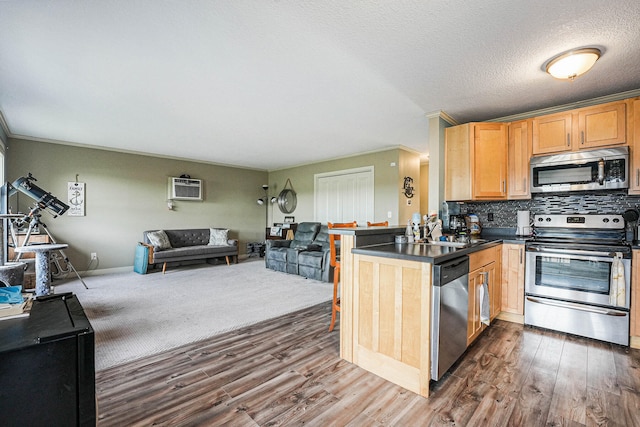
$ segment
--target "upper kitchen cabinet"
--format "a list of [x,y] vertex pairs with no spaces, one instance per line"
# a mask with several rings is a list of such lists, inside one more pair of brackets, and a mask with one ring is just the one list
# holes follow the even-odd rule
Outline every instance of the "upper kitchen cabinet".
[[610,103],[568,111],[560,113],[537,117],[533,119],[532,154],[537,155],[568,151],[575,151],[583,149],[591,149],[604,146],[621,145],[626,143],[626,101],[619,101]]
[[508,195],[508,199],[531,199],[530,186],[530,178],[529,163],[531,155],[532,127],[531,120],[524,120],[510,123],[508,127],[508,179],[507,183]]
[[472,161],[471,152],[471,132],[472,124],[468,123],[461,125],[450,127],[445,129],[445,200],[450,201],[463,201],[472,199],[472,173],[470,165]]
[[640,195],[640,99],[634,99],[630,101],[630,121],[629,125],[631,138],[630,137],[631,151],[631,166],[629,176],[629,187],[628,194]]
[[622,101],[602,105],[578,110],[578,132],[577,141],[580,149],[584,149],[595,148],[605,146],[625,144],[627,142],[626,135],[626,103]]
[[569,111],[565,113],[555,114],[534,118],[532,124],[533,128],[532,143],[532,155],[545,154],[571,150],[571,137],[572,115]]
[[507,198],[507,129],[504,123],[469,123],[445,129],[445,200],[450,201],[481,200],[499,200]]

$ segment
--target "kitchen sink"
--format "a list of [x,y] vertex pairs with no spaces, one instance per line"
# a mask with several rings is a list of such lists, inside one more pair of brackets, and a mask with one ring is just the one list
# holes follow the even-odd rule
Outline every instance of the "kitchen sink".
[[459,247],[465,247],[469,245],[469,243],[458,242],[440,241],[431,241],[433,242],[428,242],[422,243],[428,245],[440,246]]
[[472,239],[467,243],[461,242],[439,241],[423,242],[423,244],[437,246],[444,246],[461,248],[468,247],[474,245],[485,243],[488,241],[484,239]]

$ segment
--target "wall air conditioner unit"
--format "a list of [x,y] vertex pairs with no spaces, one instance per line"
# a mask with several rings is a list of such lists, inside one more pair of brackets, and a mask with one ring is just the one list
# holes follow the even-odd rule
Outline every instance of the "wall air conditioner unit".
[[202,180],[186,178],[170,177],[169,180],[169,199],[178,200],[190,200],[201,201],[203,200],[202,193]]

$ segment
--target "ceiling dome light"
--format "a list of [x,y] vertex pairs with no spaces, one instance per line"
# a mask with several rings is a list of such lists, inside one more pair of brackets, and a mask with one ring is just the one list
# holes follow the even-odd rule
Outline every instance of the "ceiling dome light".
[[546,66],[546,71],[552,76],[558,79],[573,81],[577,77],[587,72],[601,56],[601,51],[596,48],[581,48],[561,54],[551,59]]

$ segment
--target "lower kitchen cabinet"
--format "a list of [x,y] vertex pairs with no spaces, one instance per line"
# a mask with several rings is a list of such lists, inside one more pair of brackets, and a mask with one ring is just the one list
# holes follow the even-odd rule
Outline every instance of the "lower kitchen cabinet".
[[469,255],[470,268],[469,279],[469,301],[467,335],[467,345],[470,345],[480,334],[484,329],[487,326],[481,322],[480,309],[480,296],[483,291],[483,284],[487,282],[490,312],[489,316],[491,320],[495,318],[501,310],[501,286],[500,282],[501,276],[500,272],[501,266],[501,247],[498,246],[473,253]]
[[631,299],[630,326],[631,346],[635,348],[640,348],[640,250],[633,250],[632,265]]
[[[503,313],[513,314],[523,316],[524,314],[524,301],[525,261],[525,248],[524,244],[509,244],[505,243],[502,247],[502,288],[501,309]],[[505,320],[516,320],[508,316]]]

